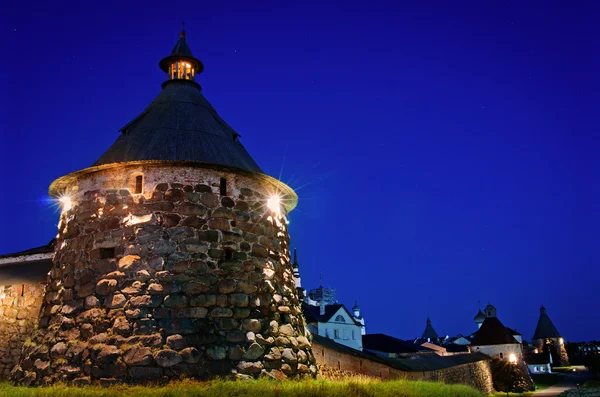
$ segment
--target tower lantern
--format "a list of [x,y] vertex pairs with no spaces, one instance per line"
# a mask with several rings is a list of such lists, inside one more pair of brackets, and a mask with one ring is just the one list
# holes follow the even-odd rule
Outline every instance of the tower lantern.
[[185,31],[182,27],[179,40],[177,42],[170,55],[162,59],[159,63],[160,68],[168,74],[168,79],[163,85],[174,80],[186,80],[194,82],[196,74],[200,74],[204,68],[202,62],[194,57],[191,50],[186,41],[186,36]]

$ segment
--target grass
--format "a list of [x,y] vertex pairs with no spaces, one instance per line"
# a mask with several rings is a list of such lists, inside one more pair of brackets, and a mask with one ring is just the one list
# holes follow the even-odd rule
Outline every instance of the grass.
[[535,374],[531,376],[536,386],[536,391],[542,390],[554,385],[559,382],[562,377],[560,374],[556,374],[552,373],[553,374]]
[[348,380],[338,381],[316,380],[289,381],[281,382],[265,379],[235,382],[231,381],[218,380],[206,382],[180,381],[161,386],[115,386],[108,388],[103,388],[96,386],[77,387],[62,385],[33,388],[13,386],[7,383],[0,383],[0,397],[112,397],[118,395],[133,397],[238,397],[250,396],[271,397],[422,397],[484,397],[481,393],[466,385],[449,385],[441,383],[399,380],[383,382],[367,378],[356,377]]
[[589,389],[600,388],[600,380],[599,380],[593,379],[595,380],[590,380],[585,383],[584,382],[583,388],[585,389]]

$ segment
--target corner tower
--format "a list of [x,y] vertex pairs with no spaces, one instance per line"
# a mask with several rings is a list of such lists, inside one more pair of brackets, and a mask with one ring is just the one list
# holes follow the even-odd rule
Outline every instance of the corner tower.
[[564,344],[564,340],[550,318],[547,313],[547,309],[542,305],[540,309],[540,314],[532,341],[533,345],[538,348],[540,352],[548,351],[552,354],[554,363],[555,363],[559,366],[565,366],[569,365],[569,359]]
[[317,371],[295,286],[286,216],[297,204],[297,196],[289,186],[263,173],[242,145],[238,134],[223,120],[202,94],[197,79],[204,66],[193,56],[183,31],[172,53],[158,64],[168,75],[159,94],[142,113],[125,125],[115,143],[90,167],[59,178],[50,185],[50,193],[62,202],[56,250],[36,331],[25,348],[13,376],[23,384],[48,384],[60,380],[77,384],[152,381],[184,377],[205,378],[221,375],[246,377],[269,373],[279,378],[287,376],[314,376]]

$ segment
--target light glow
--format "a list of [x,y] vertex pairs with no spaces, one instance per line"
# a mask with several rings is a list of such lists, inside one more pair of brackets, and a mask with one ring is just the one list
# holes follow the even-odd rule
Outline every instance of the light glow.
[[71,198],[67,195],[62,195],[58,197],[58,199],[59,201],[63,211],[67,211],[71,209],[72,207],[72,202]]
[[564,342],[564,339],[562,338],[563,337],[559,338],[559,343],[561,346]]
[[281,216],[281,199],[279,195],[275,194],[271,195],[267,201],[267,207],[278,216]]
[[511,353],[509,357],[509,362],[513,364],[516,363],[517,360],[516,355]]

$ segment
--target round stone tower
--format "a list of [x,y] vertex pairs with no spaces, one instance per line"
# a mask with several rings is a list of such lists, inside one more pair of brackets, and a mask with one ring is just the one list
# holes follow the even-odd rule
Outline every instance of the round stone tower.
[[25,346],[19,364],[12,374],[22,384],[48,384],[59,380],[78,384],[153,381],[183,377],[206,378],[223,374],[238,377],[269,375],[282,379],[288,376],[314,376],[317,370],[295,286],[286,216],[297,204],[297,195],[287,185],[263,173],[241,144],[238,135],[218,114],[202,94],[196,79],[203,69],[202,63],[193,56],[183,32],[172,53],[159,63],[168,76],[161,92],[141,114],[122,128],[116,142],[91,167],[56,179],[50,187],[50,194],[60,200],[62,206],[54,258],[39,319],[39,326]]

